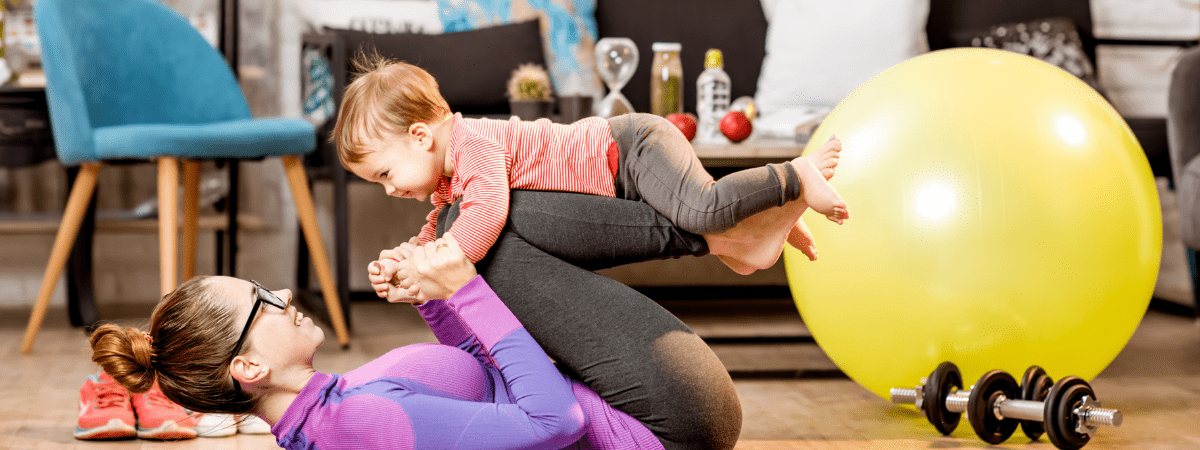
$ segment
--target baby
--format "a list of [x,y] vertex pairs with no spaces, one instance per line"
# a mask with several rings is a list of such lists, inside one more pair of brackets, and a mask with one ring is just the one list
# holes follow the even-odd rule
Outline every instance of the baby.
[[738,273],[749,273],[775,264],[786,240],[814,260],[817,252],[800,216],[809,207],[840,224],[849,217],[847,206],[828,182],[838,162],[842,143],[834,137],[810,156],[740,171],[716,180],[704,169],[688,141],[676,127],[659,116],[632,113],[608,119],[592,117],[570,124],[556,124],[544,119],[533,121],[464,118],[452,113],[439,92],[436,80],[424,70],[409,64],[372,57],[356,61],[364,72],[347,87],[332,137],[343,166],[363,179],[382,184],[387,195],[431,201],[435,207],[415,241],[421,244],[434,240],[439,211],[461,199],[461,212],[451,229],[472,263],[484,257],[499,235],[507,219],[510,189],[565,191],[645,201],[685,231],[706,236],[711,252]]

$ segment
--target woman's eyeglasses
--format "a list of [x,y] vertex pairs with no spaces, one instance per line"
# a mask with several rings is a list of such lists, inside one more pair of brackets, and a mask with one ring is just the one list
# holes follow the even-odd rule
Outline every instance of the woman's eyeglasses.
[[273,306],[282,310],[286,310],[287,304],[272,292],[264,287],[256,281],[251,280],[255,287],[255,302],[245,325],[230,357],[230,359],[238,355],[246,337],[249,329],[253,322],[259,309],[260,303],[264,303]]

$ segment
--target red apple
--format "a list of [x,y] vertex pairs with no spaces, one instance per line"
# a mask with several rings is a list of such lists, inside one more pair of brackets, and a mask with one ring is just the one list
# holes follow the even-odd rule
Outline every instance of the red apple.
[[720,130],[729,140],[736,143],[741,141],[749,137],[752,131],[752,125],[750,121],[742,111],[730,111],[720,120]]
[[689,141],[693,140],[697,131],[697,117],[690,113],[672,113],[666,116],[666,119],[675,125],[684,135]]

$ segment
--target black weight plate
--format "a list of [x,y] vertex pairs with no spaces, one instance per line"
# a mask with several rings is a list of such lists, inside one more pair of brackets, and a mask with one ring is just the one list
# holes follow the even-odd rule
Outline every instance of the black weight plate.
[[1084,434],[1080,434],[1074,430],[1079,419],[1075,417],[1074,411],[1075,407],[1085,395],[1092,395],[1092,386],[1087,384],[1084,379],[1077,377],[1065,377],[1054,384],[1046,395],[1044,408],[1046,437],[1056,448],[1066,450],[1077,450],[1086,444],[1091,438]]
[[961,413],[950,412],[946,407],[946,398],[953,392],[963,387],[961,373],[954,363],[947,361],[940,364],[931,374],[928,378],[922,392],[924,414],[931,424],[942,434],[948,436],[957,427],[961,417]]
[[1075,432],[1078,420],[1073,411],[1081,404],[1084,396],[1096,399],[1089,384],[1081,378],[1069,376],[1056,383],[1049,392],[1046,399],[1046,421],[1045,426],[1047,436],[1056,447],[1063,450],[1076,450],[1087,444],[1090,440],[1090,435]]
[[[1041,367],[1035,365],[1028,368],[1024,374],[1021,383],[1021,400],[1036,401],[1044,401],[1049,390],[1053,385],[1053,381]],[[1019,422],[1023,431],[1028,438],[1033,441],[1038,440],[1045,430],[1043,422],[1031,420],[1020,420]]]
[[998,444],[1008,439],[1015,432],[1019,421],[1011,419],[1001,419],[996,416],[993,410],[993,406],[998,397],[1002,395],[1009,399],[1016,399],[1019,392],[1018,382],[1008,373],[1000,370],[994,370],[984,374],[972,388],[967,407],[968,420],[977,435],[985,442],[992,444]]

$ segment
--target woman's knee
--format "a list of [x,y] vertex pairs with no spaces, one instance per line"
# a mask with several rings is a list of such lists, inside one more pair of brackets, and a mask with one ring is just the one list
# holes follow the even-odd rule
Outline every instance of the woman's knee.
[[676,404],[660,424],[661,433],[659,437],[667,448],[706,449],[732,449],[736,443],[741,430],[742,412],[737,393],[727,371],[708,346],[695,334],[682,331],[672,331],[656,339],[652,347],[652,354],[659,367],[674,387]]

